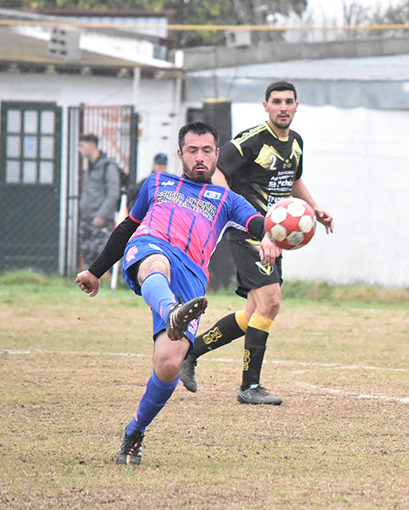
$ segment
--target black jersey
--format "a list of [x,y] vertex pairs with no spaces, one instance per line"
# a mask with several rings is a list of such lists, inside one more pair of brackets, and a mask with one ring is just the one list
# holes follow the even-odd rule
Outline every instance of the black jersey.
[[246,198],[261,214],[265,215],[267,211],[276,201],[289,196],[292,190],[293,182],[302,176],[302,158],[303,140],[299,134],[290,130],[288,138],[278,138],[266,121],[265,123],[240,133],[236,137],[221,148],[218,163],[218,167],[225,177],[231,189]]

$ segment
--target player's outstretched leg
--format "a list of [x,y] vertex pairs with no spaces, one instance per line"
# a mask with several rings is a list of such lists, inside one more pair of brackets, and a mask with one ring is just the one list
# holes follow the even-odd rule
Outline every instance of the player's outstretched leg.
[[132,434],[128,435],[125,429],[122,437],[121,442],[120,448],[117,454],[116,464],[130,464],[139,465],[141,461],[142,453],[142,448],[144,436],[139,430],[134,431]]
[[222,318],[211,328],[201,335],[196,337],[194,348],[184,362],[181,369],[180,377],[187,390],[193,392],[197,392],[197,382],[195,376],[195,368],[197,364],[197,359],[204,354],[227,344],[244,335],[248,324],[248,320],[244,310],[227,315]]
[[171,309],[167,318],[166,333],[171,340],[179,340],[183,338],[190,322],[198,317],[205,312],[208,302],[205,297],[197,297],[185,303],[176,303]]

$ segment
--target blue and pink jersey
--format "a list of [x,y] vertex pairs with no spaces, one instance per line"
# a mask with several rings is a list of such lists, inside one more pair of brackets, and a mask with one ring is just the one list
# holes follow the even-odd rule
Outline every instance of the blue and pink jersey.
[[196,182],[187,178],[164,173],[155,173],[150,176],[144,184],[133,207],[130,212],[131,219],[140,224],[128,244],[128,248],[132,244],[132,240],[141,236],[149,236],[164,241],[175,255],[179,258],[199,276],[202,271],[207,283],[208,277],[207,267],[212,254],[227,228],[236,228],[244,231],[248,229],[249,222],[256,216],[262,216],[243,197],[223,187],[210,184]]

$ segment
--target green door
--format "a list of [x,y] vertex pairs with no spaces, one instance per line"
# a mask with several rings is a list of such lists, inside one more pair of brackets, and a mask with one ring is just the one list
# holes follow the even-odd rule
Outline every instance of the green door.
[[0,272],[28,268],[48,273],[57,273],[59,268],[60,189],[61,143],[61,108],[52,103],[2,102],[1,109],[1,147],[0,170]]

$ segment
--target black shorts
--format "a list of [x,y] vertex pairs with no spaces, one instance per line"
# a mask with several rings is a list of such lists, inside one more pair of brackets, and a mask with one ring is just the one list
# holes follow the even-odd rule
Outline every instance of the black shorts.
[[260,241],[256,240],[250,236],[239,239],[232,239],[229,235],[229,246],[236,268],[236,276],[237,284],[236,293],[240,296],[246,298],[250,290],[277,283],[282,284],[282,256],[278,257],[272,267],[260,261],[259,253]]

